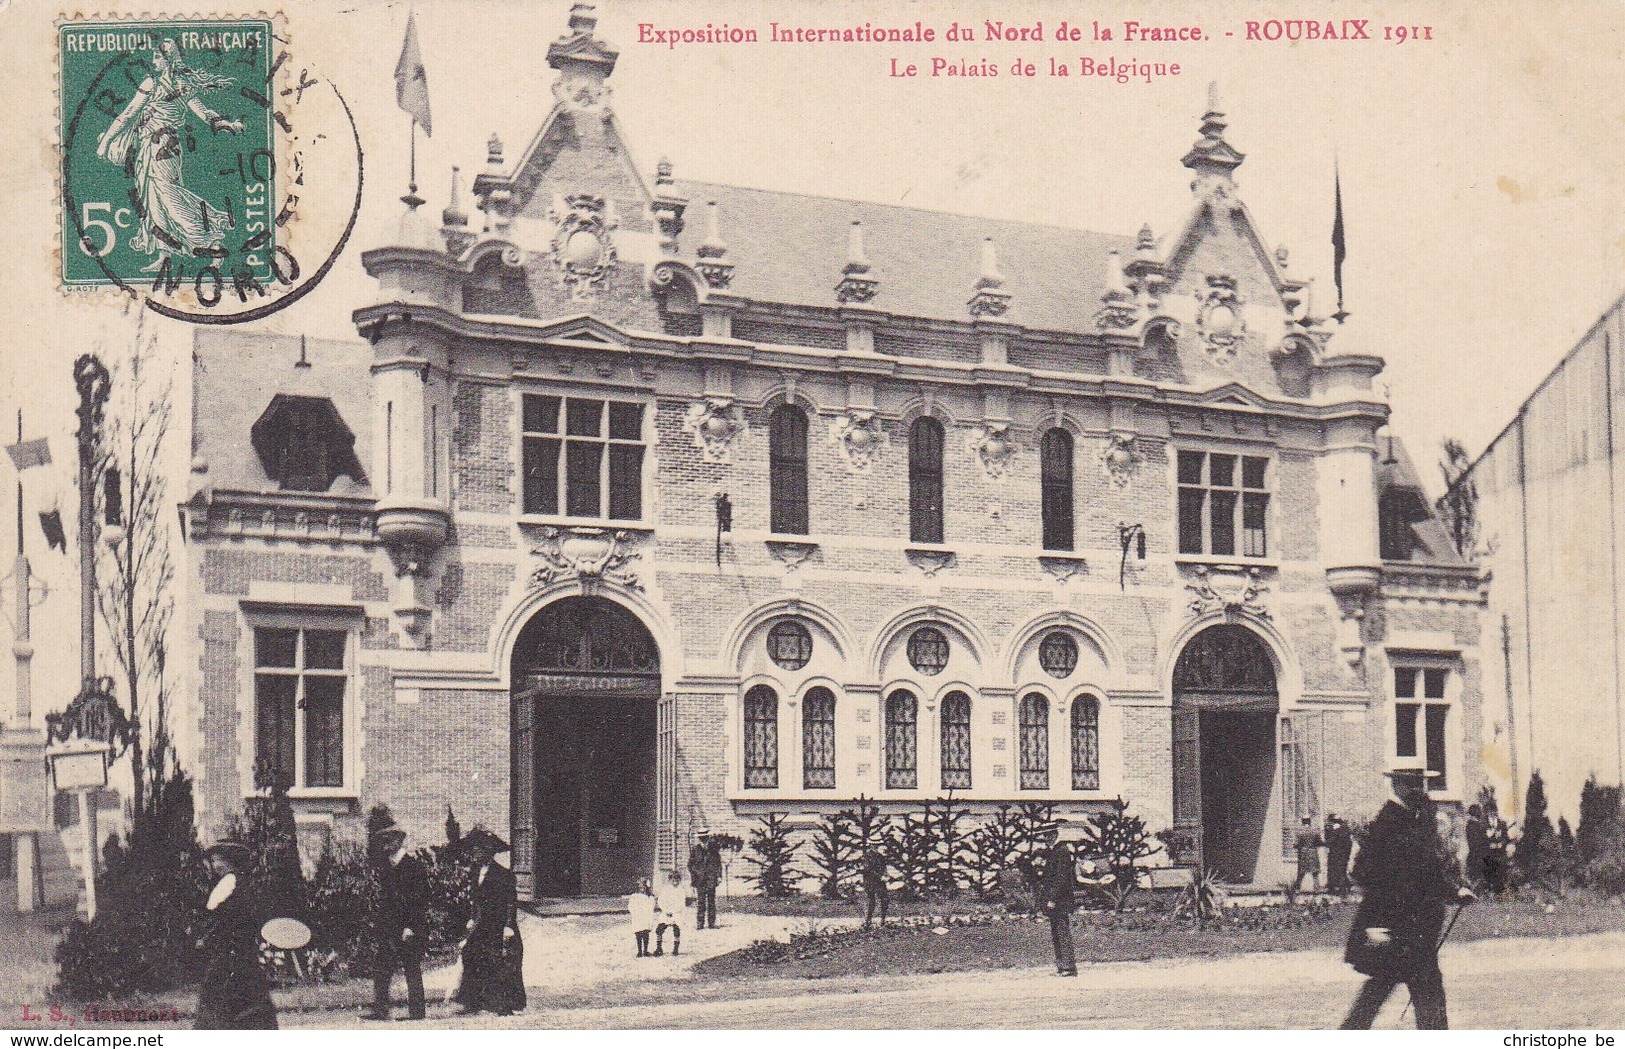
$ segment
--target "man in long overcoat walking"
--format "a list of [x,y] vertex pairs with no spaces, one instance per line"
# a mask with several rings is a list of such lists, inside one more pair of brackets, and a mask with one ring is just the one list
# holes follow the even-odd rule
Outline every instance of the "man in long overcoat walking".
[[373,970],[374,1000],[371,1009],[362,1013],[363,1020],[388,1020],[391,1012],[391,986],[396,969],[403,970],[407,986],[409,1019],[423,1019],[426,1013],[421,964],[426,947],[429,888],[427,872],[422,862],[406,850],[407,833],[392,821],[374,831],[371,842],[383,864],[377,869],[378,896],[373,918],[374,958]]
[[1074,857],[1071,846],[1058,827],[1051,831],[1051,842],[1040,888],[1041,905],[1049,919],[1058,975],[1068,977],[1077,975],[1075,952],[1070,925],[1072,916],[1076,908],[1076,873]]
[[1474,894],[1461,884],[1456,864],[1440,838],[1425,781],[1434,774],[1420,768],[1391,771],[1394,796],[1381,809],[1366,833],[1352,874],[1364,892],[1347,940],[1345,960],[1368,978],[1341,1026],[1345,1029],[1369,1029],[1381,1007],[1397,985],[1405,982],[1414,1003],[1418,1029],[1447,1029],[1446,995],[1437,959],[1441,935],[1451,901],[1470,902]]

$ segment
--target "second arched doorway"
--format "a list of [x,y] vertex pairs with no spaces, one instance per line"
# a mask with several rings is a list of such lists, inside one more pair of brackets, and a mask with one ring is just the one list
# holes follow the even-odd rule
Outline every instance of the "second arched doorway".
[[1250,884],[1277,867],[1280,836],[1276,786],[1276,723],[1279,707],[1274,661],[1259,635],[1239,624],[1219,624],[1201,631],[1188,642],[1175,665],[1173,681],[1173,775],[1175,832],[1187,851],[1182,861],[1214,871],[1228,883]]
[[523,627],[515,643],[511,666],[513,728],[511,822],[514,869],[522,898],[628,895],[653,869],[656,840],[656,730],[660,683],[660,658],[656,641],[634,613],[602,597],[568,597],[545,606]]

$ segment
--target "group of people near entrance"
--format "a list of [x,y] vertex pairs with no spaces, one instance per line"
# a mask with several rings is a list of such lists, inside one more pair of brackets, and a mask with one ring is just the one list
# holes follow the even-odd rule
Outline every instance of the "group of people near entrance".
[[[283,909],[281,902],[265,898],[246,883],[253,857],[246,843],[229,837],[207,851],[216,882],[206,905],[209,920],[204,936],[205,967],[194,1026],[200,1029],[273,1029],[278,1025],[267,979],[259,959],[262,939],[276,947],[297,948],[308,942],[309,932],[296,919],[272,916]],[[456,842],[455,849],[471,870],[471,916],[460,948],[462,975],[453,997],[463,1015],[486,1011],[506,1016],[526,1007],[515,875],[495,859],[511,847],[497,835],[478,826]],[[403,973],[407,990],[407,1019],[423,1019],[426,1013],[422,966],[428,939],[429,884],[427,867],[407,847],[407,833],[392,821],[372,832],[367,846],[378,884],[369,925],[374,1001],[361,1015],[364,1020],[387,1021],[391,1014],[391,985],[397,972]],[[302,938],[282,942],[288,926],[302,930]]]
[[[1364,834],[1350,874],[1362,893],[1345,945],[1344,960],[1366,978],[1342,1025],[1345,1029],[1368,1028],[1400,982],[1409,988],[1419,1029],[1447,1028],[1446,996],[1437,956],[1460,908],[1476,898],[1439,827],[1423,768],[1390,771],[1392,793]],[[217,880],[206,906],[212,920],[205,938],[207,961],[195,1023],[198,1028],[275,1028],[277,1019],[259,957],[261,939],[278,946],[280,918],[265,921],[267,903],[237,884],[252,858],[245,844],[227,839],[208,852]],[[462,951],[462,977],[454,997],[465,1014],[484,1011],[506,1016],[526,1006],[514,875],[495,858],[510,847],[491,832],[477,828],[458,842],[472,869],[472,912]],[[374,917],[374,1005],[362,1016],[370,1021],[390,1018],[390,986],[397,970],[406,976],[409,1020],[425,1017],[422,962],[427,937],[428,879],[424,864],[406,849],[407,834],[392,823],[373,832],[371,844],[380,886]],[[647,880],[627,899],[637,957],[663,955],[665,932],[671,931],[673,956],[680,953],[681,931],[692,910],[696,930],[716,928],[715,895],[722,878],[721,840],[703,831],[689,855],[687,884],[678,869],[668,870],[658,889]],[[1049,857],[1038,880],[1038,899],[1049,920],[1057,973],[1071,978],[1078,974],[1071,924],[1081,878],[1061,821],[1051,825]],[[1311,872],[1318,884],[1318,849],[1325,845],[1331,857],[1331,887],[1342,888],[1353,838],[1339,820],[1328,818],[1324,840],[1309,827],[1299,836],[1300,878]],[[877,853],[862,857],[869,926],[877,909],[886,922],[887,898],[885,860]],[[1493,855],[1488,826],[1481,832],[1469,826],[1468,856],[1488,874]],[[1317,852],[1313,871],[1304,871],[1306,853]]]
[[[664,942],[667,931],[671,934],[673,957],[680,954],[682,929],[693,914],[696,931],[717,928],[716,895],[723,876],[722,841],[702,827],[688,857],[689,878],[686,884],[680,870],[674,868],[668,870],[658,886],[649,879],[641,880],[638,891],[627,898],[629,919],[637,958],[665,955]],[[649,949],[651,930],[654,936],[654,950]]]

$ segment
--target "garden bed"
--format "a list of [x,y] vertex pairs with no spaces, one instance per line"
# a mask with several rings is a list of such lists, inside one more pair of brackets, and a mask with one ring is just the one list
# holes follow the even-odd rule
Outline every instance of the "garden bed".
[[[909,917],[881,929],[809,929],[786,942],[766,941],[698,964],[693,972],[699,979],[832,978],[847,976],[907,975],[1025,967],[1046,964],[1052,955],[1047,921],[1023,916],[984,911]],[[1341,950],[1354,912],[1352,903],[1227,908],[1222,915],[1199,926],[1194,920],[1154,911],[1084,912],[1074,917],[1073,930],[1080,963],[1137,961],[1295,950]],[[1625,930],[1625,906],[1573,892],[1566,899],[1547,904],[1537,899],[1483,902],[1466,909],[1452,934],[1452,941],[1528,936],[1550,937]]]

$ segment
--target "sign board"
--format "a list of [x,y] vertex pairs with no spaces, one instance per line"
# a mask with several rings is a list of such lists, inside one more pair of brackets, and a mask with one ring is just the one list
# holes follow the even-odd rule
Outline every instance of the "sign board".
[[0,738],[0,833],[42,833],[52,829],[49,788],[42,735],[38,733],[20,733],[12,731]]
[[55,789],[59,791],[67,790],[98,789],[107,785],[108,778],[106,757],[109,749],[106,745],[92,742],[74,742],[46,751],[50,762]]
[[541,695],[600,695],[653,698],[659,694],[659,677],[634,675],[602,675],[559,673],[535,673],[527,676],[526,681],[531,690]]

